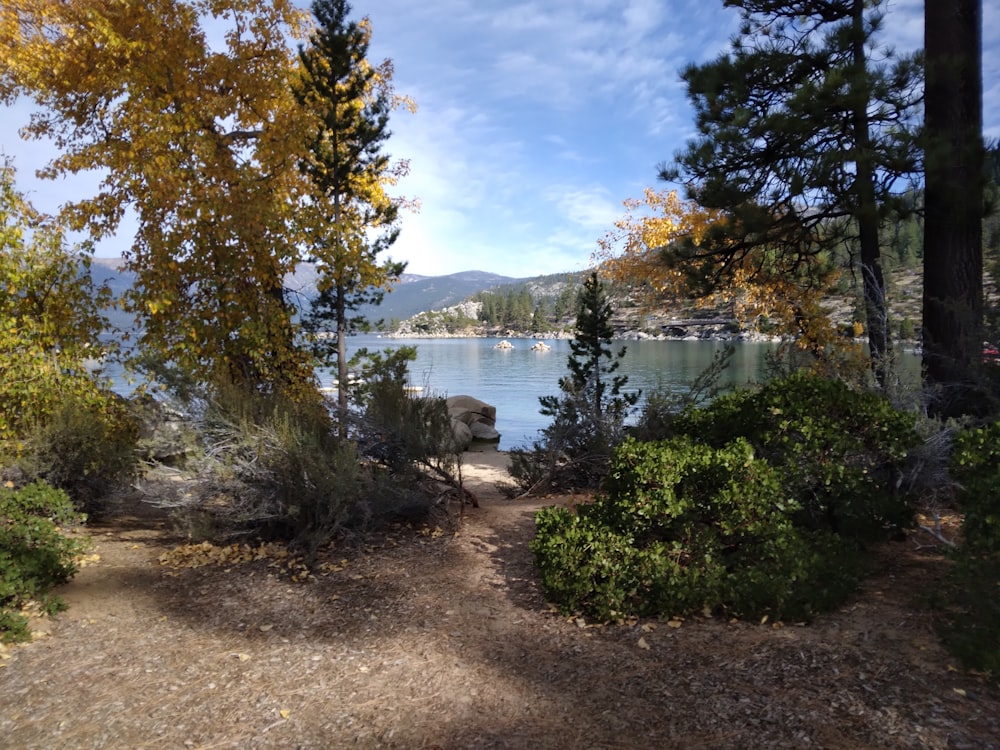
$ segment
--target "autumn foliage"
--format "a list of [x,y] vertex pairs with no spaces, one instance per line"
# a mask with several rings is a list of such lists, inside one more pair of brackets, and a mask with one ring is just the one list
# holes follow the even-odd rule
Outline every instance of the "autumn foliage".
[[643,200],[629,199],[624,202],[626,214],[616,222],[615,228],[598,241],[600,249],[595,259],[600,263],[602,274],[612,281],[629,285],[648,303],[653,304],[666,300],[686,297],[688,292],[687,279],[691,269],[681,269],[668,262],[667,254],[676,243],[687,240],[699,242],[709,225],[722,219],[720,212],[703,209],[692,202],[681,199],[675,191],[657,191],[647,187]]
[[[47,178],[97,170],[103,175],[98,193],[67,204],[63,217],[71,226],[101,240],[121,231],[127,216],[134,216],[138,227],[125,254],[127,268],[138,277],[127,304],[142,322],[141,346],[203,382],[227,382],[298,397],[314,390],[310,356],[299,340],[294,303],[285,292],[284,280],[315,248],[319,219],[334,215],[329,198],[302,168],[316,134],[329,132],[313,99],[295,96],[303,70],[296,45],[308,36],[309,16],[289,0],[154,0],[148,3],[35,0],[12,0],[0,9],[0,101],[29,98],[38,108],[22,132],[26,137],[51,140],[61,153],[43,171]],[[380,189],[395,179],[393,170],[358,176],[363,184],[350,186],[388,201]],[[337,214],[340,235],[365,236],[364,213]],[[391,64],[373,68],[362,59],[347,64],[371,70],[384,87],[391,81]],[[352,258],[348,255],[337,269],[347,275]]]
[[829,371],[856,370],[863,361],[857,346],[840,335],[822,303],[824,293],[836,282],[840,271],[826,251],[792,256],[764,245],[746,246],[739,238],[741,230],[724,212],[699,206],[696,202],[681,199],[675,191],[646,189],[643,201],[632,199],[625,202],[626,214],[616,222],[616,228],[600,240],[596,259],[607,277],[631,289],[648,308],[694,298],[703,305],[726,308],[746,328],[794,338],[797,346],[813,355],[818,369]]

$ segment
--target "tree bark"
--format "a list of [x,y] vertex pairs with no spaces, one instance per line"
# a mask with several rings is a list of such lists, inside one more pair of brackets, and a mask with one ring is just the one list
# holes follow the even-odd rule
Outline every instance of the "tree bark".
[[867,58],[865,50],[864,17],[865,2],[855,0],[852,10],[853,39],[852,44],[854,93],[851,104],[856,158],[855,197],[857,202],[855,210],[858,224],[863,290],[871,368],[878,386],[885,388],[891,369],[891,338],[888,324],[887,297],[882,264],[879,233],[879,221],[868,107],[871,97]]
[[981,413],[986,403],[977,387],[976,374],[982,363],[983,312],[982,255],[983,167],[981,47],[982,0],[927,0],[925,11],[926,96],[925,109],[925,197],[923,325],[923,357],[924,383],[930,395],[929,411],[944,418]]

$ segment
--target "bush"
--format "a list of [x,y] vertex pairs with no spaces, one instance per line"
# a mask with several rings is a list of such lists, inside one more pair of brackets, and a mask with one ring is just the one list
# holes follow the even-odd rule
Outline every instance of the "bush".
[[67,397],[55,407],[49,417],[35,426],[28,436],[25,455],[20,464],[30,477],[43,480],[49,484],[65,491],[79,507],[90,512],[97,510],[96,501],[116,486],[127,482],[135,476],[137,467],[136,444],[138,432],[125,404],[112,394],[106,392],[99,400],[94,393],[90,398]]
[[996,678],[1000,678],[1000,556],[1000,422],[990,426],[961,433],[956,439],[952,459],[952,475],[960,483],[959,506],[963,514],[962,543],[954,552],[955,565],[944,588],[943,598],[947,609],[943,630],[944,640],[966,666],[989,672]]
[[561,607],[605,620],[626,615],[669,615],[711,609],[742,617],[769,616],[800,619],[841,604],[861,579],[864,545],[886,538],[912,523],[913,512],[906,498],[894,490],[899,464],[917,441],[913,417],[899,412],[878,395],[850,390],[845,384],[798,373],[754,391],[742,391],[720,397],[703,409],[690,407],[672,419],[659,420],[676,436],[660,443],[625,442],[616,453],[600,497],[574,514],[564,509],[546,509],[538,513],[538,534],[532,545],[547,592]]
[[26,620],[18,611],[31,600],[39,601],[45,611],[54,612],[61,607],[60,599],[49,595],[51,588],[69,580],[76,571],[75,560],[86,548],[85,543],[65,537],[61,529],[83,522],[83,516],[77,513],[66,493],[40,482],[36,482],[17,490],[6,487],[0,488],[0,639],[6,642],[24,640],[29,637]]
[[347,530],[363,530],[371,524],[392,517],[414,518],[426,515],[440,495],[436,482],[460,486],[460,473],[454,472],[454,439],[444,399],[411,397],[405,390],[405,355],[374,359],[366,371],[364,390],[358,402],[364,413],[349,413],[349,423],[338,422],[320,403],[304,403],[237,389],[220,388],[201,417],[202,440],[206,447],[195,491],[175,503],[175,517],[191,536],[221,541],[238,536],[290,540],[311,564],[322,547]]
[[676,432],[719,449],[736,438],[747,439],[758,455],[781,472],[788,492],[800,503],[795,522],[804,528],[831,532],[863,543],[892,537],[913,524],[913,510],[907,497],[895,490],[903,459],[920,440],[914,428],[915,416],[898,411],[878,394],[850,389],[846,384],[805,373],[798,373],[769,383],[758,391],[745,390],[722,396],[704,409],[689,409],[675,419],[672,426]]
[[204,414],[202,428],[206,450],[193,492],[175,507],[175,517],[190,534],[216,540],[242,536],[293,541],[309,559],[338,533],[355,512],[361,494],[362,474],[354,442],[339,440],[323,410],[253,393],[231,391],[221,395]]
[[748,441],[740,439],[718,450],[683,438],[653,444],[627,440],[615,454],[604,492],[593,504],[580,506],[576,513],[557,507],[542,509],[536,516],[538,534],[531,544],[547,595],[563,609],[606,621],[628,616],[679,615],[708,609],[735,616],[803,619],[841,603],[857,585],[859,570],[854,546],[828,532],[802,529],[792,521],[800,506],[787,494],[780,472],[757,457]]

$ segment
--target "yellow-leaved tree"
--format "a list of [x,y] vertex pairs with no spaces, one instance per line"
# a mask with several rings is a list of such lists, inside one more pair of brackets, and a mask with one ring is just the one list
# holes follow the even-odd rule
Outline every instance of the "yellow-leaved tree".
[[718,212],[704,210],[689,201],[682,200],[675,191],[657,191],[647,187],[642,200],[630,199],[623,202],[627,212],[599,242],[599,250],[594,259],[601,265],[603,275],[616,283],[628,285],[648,307],[687,298],[690,294],[693,268],[681,268],[669,262],[668,252],[675,244],[688,239],[699,243],[708,226],[719,219]]
[[101,176],[100,191],[63,207],[70,228],[88,230],[95,240],[115,234],[128,210],[134,212],[138,229],[124,253],[127,267],[138,279],[128,303],[141,320],[141,347],[205,383],[230,382],[257,390],[295,392],[314,390],[308,354],[296,344],[292,310],[284,294],[283,281],[301,259],[295,209],[309,189],[297,164],[307,145],[311,119],[298,104],[291,83],[298,69],[292,43],[304,30],[304,15],[290,0],[8,0],[0,9],[0,92],[6,101],[23,95],[39,107],[22,132],[26,137],[50,139],[60,152],[42,176],[95,171]]
[[794,256],[769,249],[766,244],[740,245],[737,252],[721,252],[719,245],[729,237],[738,237],[721,211],[703,208],[693,201],[680,199],[676,191],[646,189],[643,200],[626,200],[626,214],[616,222],[616,228],[600,240],[596,258],[606,276],[635,290],[648,308],[690,299],[708,305],[729,307],[735,318],[750,329],[763,328],[774,334],[794,338],[797,346],[813,355],[816,369],[856,372],[864,361],[860,348],[839,334],[827,310],[821,304],[824,295],[836,281],[839,271],[825,251]]
[[90,376],[85,365],[87,361],[104,355],[99,338],[106,324],[99,308],[108,301],[107,290],[96,290],[90,280],[87,254],[67,250],[59,226],[40,217],[16,187],[14,168],[9,161],[0,166],[0,441],[22,441],[30,429],[49,418],[59,402],[73,395],[97,401],[98,386]]
[[68,490],[82,504],[91,499],[94,482],[117,479],[130,473],[134,464],[134,426],[123,404],[89,367],[110,352],[100,339],[108,324],[101,311],[109,302],[109,291],[92,283],[88,253],[67,248],[62,228],[51,218],[40,216],[16,188],[15,170],[9,161],[0,165],[0,463],[22,462],[28,473]]

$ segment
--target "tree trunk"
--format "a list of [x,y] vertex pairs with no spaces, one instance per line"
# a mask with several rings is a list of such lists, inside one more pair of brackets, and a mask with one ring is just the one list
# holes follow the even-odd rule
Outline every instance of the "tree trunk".
[[338,401],[339,434],[342,439],[346,439],[348,434],[348,399],[349,375],[347,355],[347,322],[345,298],[345,291],[342,286],[338,284],[336,306],[337,328],[337,339],[338,387],[337,391]]
[[871,97],[867,59],[865,48],[864,16],[865,2],[855,0],[852,10],[853,39],[852,44],[854,96],[851,103],[853,111],[854,147],[856,154],[855,198],[857,202],[855,208],[858,225],[864,300],[871,366],[877,385],[885,388],[891,368],[892,347],[888,323],[887,298],[880,251],[878,207],[877,203],[868,107]]
[[929,392],[931,412],[943,418],[980,413],[986,405],[975,380],[982,361],[983,314],[982,257],[983,173],[981,47],[981,0],[926,0],[925,17],[926,90],[925,121],[926,126],[923,327],[923,359],[924,383]]

